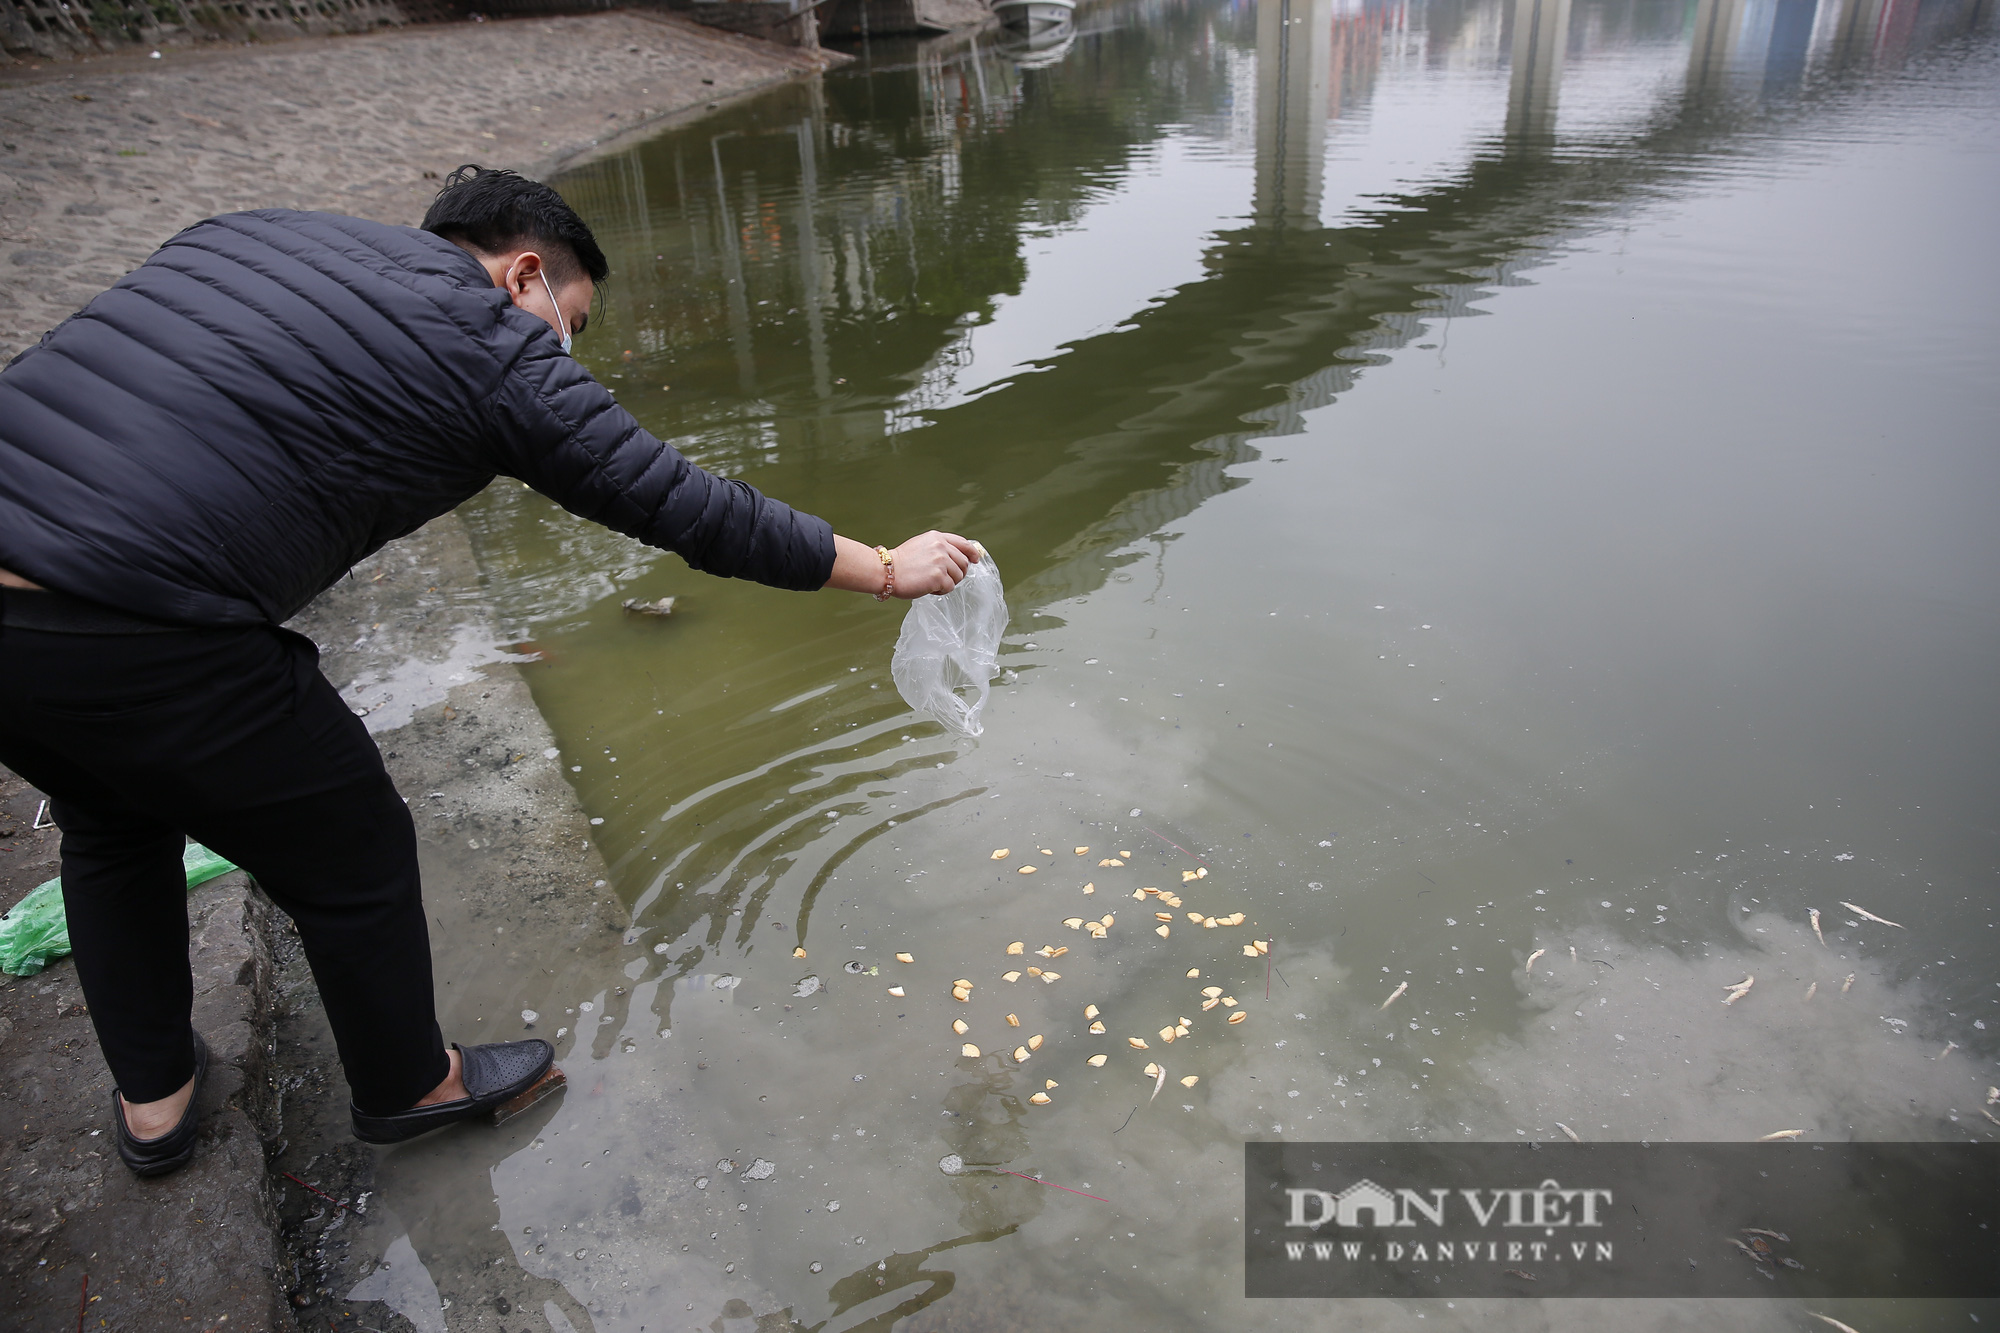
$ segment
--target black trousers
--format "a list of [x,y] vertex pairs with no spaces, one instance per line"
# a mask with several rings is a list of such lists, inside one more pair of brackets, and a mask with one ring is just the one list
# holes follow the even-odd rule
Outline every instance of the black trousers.
[[169,1096],[193,1075],[192,992],[182,851],[186,834],[243,867],[295,922],[330,1022],[356,1107],[382,1114],[409,1108],[447,1077],[449,1065],[434,1013],[432,971],[412,820],[365,729],[317,669],[317,649],[301,635],[271,627],[122,634],[60,633],[0,624],[0,761],[49,795],[52,816],[61,829],[63,893],[76,966],[106,1061],[126,1099],[140,1103]]

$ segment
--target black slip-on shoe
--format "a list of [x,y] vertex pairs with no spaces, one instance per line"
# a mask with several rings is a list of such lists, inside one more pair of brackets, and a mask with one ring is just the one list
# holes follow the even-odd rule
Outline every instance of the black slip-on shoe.
[[113,1119],[118,1152],[125,1165],[141,1177],[159,1176],[177,1170],[193,1156],[199,1116],[198,1108],[208,1066],[209,1053],[203,1038],[196,1031],[193,1035],[196,1061],[192,1094],[179,1122],[165,1135],[150,1139],[138,1139],[132,1135],[124,1113],[124,1105],[120,1092],[113,1092]]
[[386,1115],[368,1115],[350,1105],[354,1134],[361,1141],[373,1144],[393,1144],[492,1111],[535,1087],[550,1071],[554,1054],[552,1046],[542,1039],[531,1039],[466,1047],[453,1043],[461,1055],[461,1077],[470,1097]]

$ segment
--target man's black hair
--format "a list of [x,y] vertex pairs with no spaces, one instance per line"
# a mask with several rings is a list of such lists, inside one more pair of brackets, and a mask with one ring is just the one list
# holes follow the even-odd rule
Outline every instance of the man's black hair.
[[593,234],[576,212],[550,187],[511,171],[466,164],[451,172],[423,219],[421,228],[486,255],[500,255],[528,246],[540,247],[552,280],[567,281],[583,272],[594,285],[608,276],[609,265]]

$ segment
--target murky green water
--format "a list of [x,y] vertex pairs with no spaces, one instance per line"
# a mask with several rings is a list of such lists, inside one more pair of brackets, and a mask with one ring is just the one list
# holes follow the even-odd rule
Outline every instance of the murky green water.
[[[901,608],[709,580],[503,481],[465,511],[513,633],[545,654],[528,674],[607,851],[634,933],[591,992],[562,997],[571,1092],[541,1138],[491,1170],[505,1260],[564,1288],[601,1330],[1155,1328],[1800,1326],[1788,1301],[1714,1308],[1470,1302],[1313,1308],[1241,1298],[1240,1144],[1250,1138],[1605,1138],[1931,1138],[1998,1133],[1976,1111],[2000,1055],[2000,945],[1995,939],[1996,485],[2000,63],[1980,6],[1934,0],[1334,4],[1099,4],[1053,64],[976,46],[877,48],[819,85],[789,87],[575,172],[561,183],[604,239],[616,273],[580,353],[646,425],[698,460],[882,543],[937,525],[983,540],[1008,582],[1013,621],[983,741],[956,745],[902,707],[887,673]],[[453,1212],[444,1172],[418,1147],[392,1159],[383,1200],[404,1215]],[[1843,1317],[1866,1328],[1963,1326],[1963,1310],[1850,1305]],[[1011,1176],[944,1176],[946,1153],[1057,1182],[1101,1201]],[[670,621],[625,616],[621,599],[681,597]],[[463,1255],[444,1245],[423,1257],[441,1284]],[[1101,942],[1062,923],[1112,914]],[[1208,983],[1241,1003],[1203,1011]]]

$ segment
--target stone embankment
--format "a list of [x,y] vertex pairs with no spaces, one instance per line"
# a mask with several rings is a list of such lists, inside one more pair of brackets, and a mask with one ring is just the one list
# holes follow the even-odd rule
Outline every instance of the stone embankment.
[[[24,348],[185,225],[221,211],[270,206],[324,209],[413,224],[450,168],[470,160],[540,173],[625,135],[823,66],[822,57],[752,42],[664,16],[615,14],[415,28],[360,37],[306,39],[267,49],[185,50],[10,70],[0,78],[0,288],[11,316],[0,332],[7,356]],[[27,979],[0,978],[0,1301],[20,1327],[236,1329],[315,1324],[333,1292],[321,1280],[342,1268],[342,1225],[365,1206],[372,1152],[345,1137],[345,1094],[292,933],[239,873],[205,885],[189,898],[199,1023],[215,1054],[201,1149],[185,1171],[139,1182],[118,1163],[108,1132],[111,1089],[69,960]],[[415,807],[429,871],[450,866],[440,927],[563,931],[592,946],[616,939],[619,923],[596,849],[523,680],[494,647],[465,533],[450,516],[376,555],[295,622],[324,647],[326,672],[367,712],[400,789]],[[56,874],[56,833],[33,828],[40,794],[0,769],[0,906]]]

